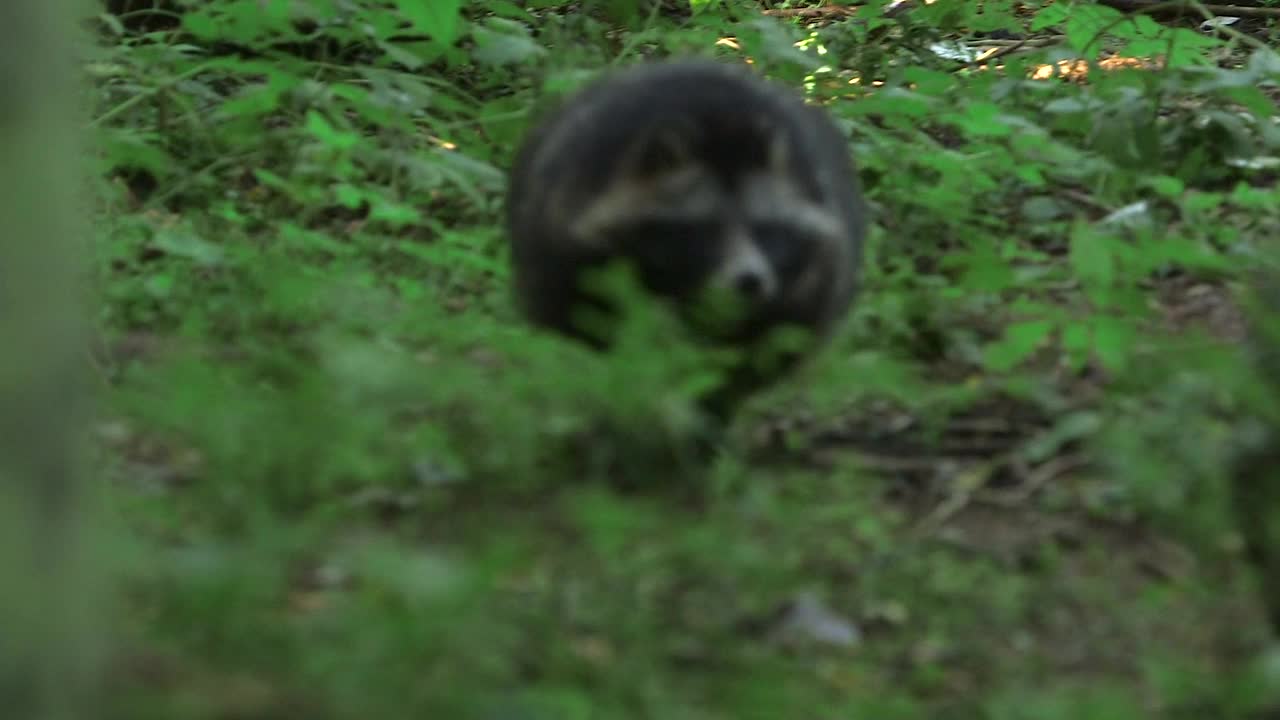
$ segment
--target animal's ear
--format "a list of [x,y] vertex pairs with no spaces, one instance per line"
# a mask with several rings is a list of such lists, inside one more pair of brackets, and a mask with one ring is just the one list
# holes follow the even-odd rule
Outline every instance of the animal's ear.
[[680,124],[664,124],[642,133],[625,154],[622,163],[623,176],[635,180],[652,179],[687,168],[695,162],[693,146],[694,139],[688,128]]

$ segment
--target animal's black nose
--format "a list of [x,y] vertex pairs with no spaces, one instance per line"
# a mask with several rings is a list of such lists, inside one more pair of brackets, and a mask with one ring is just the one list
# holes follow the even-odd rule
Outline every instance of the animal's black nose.
[[750,269],[741,272],[734,277],[733,282],[734,287],[740,294],[749,299],[758,299],[763,296],[766,286],[766,279],[759,273]]

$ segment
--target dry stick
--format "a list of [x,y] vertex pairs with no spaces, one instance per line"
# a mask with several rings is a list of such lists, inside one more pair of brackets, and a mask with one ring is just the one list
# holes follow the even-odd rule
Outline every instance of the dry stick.
[[1090,460],[1080,455],[1063,455],[1047,461],[1038,467],[1027,471],[1025,483],[1005,491],[981,491],[977,499],[981,502],[1003,507],[1015,507],[1023,504],[1052,481],[1072,471],[1090,466]]
[[1014,40],[987,38],[972,41],[966,44],[972,47],[987,49],[1019,48],[1023,47],[1032,48],[1046,47],[1061,43],[1061,36],[1045,37]]
[[967,478],[980,477],[981,482],[958,483],[959,487],[948,497],[936,506],[912,528],[912,532],[919,537],[933,536],[946,522],[957,515],[971,504],[976,498],[977,493],[994,472],[1002,465],[1011,461],[1014,457],[1014,452],[1005,452],[998,455],[969,469],[965,474]]
[[1164,0],[1098,0],[1099,4],[1121,10],[1132,12],[1140,12],[1152,15],[1197,15],[1199,7],[1215,16],[1226,16],[1280,19],[1280,8],[1255,7],[1235,5],[1205,4],[1197,7],[1187,3],[1168,2]]
[[[821,18],[836,16],[852,16],[858,11],[858,7],[839,5],[827,5],[816,7],[768,9],[762,11],[763,14],[778,17]],[[912,0],[906,0],[891,4],[883,10],[883,15],[888,18],[896,18],[914,9],[917,4]]]
[[[1195,7],[1179,2],[1168,2],[1168,0],[1098,0],[1098,4],[1129,12],[1140,12],[1153,15],[1162,15],[1197,14]],[[816,7],[771,9],[764,10],[763,14],[778,17],[818,18],[837,16],[853,16],[858,8],[850,6],[829,5]],[[1280,18],[1280,8],[1259,7],[1238,5],[1207,4],[1198,6],[1214,15],[1223,16],[1266,18]]]
[[1001,57],[1013,54],[1026,47],[1031,46],[1032,39],[1024,37],[1005,45],[995,46],[990,50],[982,53],[970,62],[966,64],[965,68],[969,70],[984,65],[988,65],[993,61]]
[[794,8],[768,9],[761,11],[765,15],[780,17],[819,18],[833,16],[852,16],[858,9],[850,6],[842,6],[830,5],[816,7]]

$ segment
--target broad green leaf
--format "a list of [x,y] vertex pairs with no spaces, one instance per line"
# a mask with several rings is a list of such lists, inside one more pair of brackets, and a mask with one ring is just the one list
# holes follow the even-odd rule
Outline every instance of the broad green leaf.
[[1131,323],[1123,318],[1102,316],[1095,319],[1093,329],[1094,347],[1099,359],[1105,367],[1113,371],[1122,370],[1127,365],[1135,337],[1135,329]]
[[182,24],[185,30],[191,33],[195,39],[205,41],[215,40],[219,34],[219,23],[208,14],[194,11],[185,13],[182,18]]
[[1115,272],[1115,260],[1110,244],[1118,241],[1112,237],[1102,234],[1087,225],[1080,224],[1075,227],[1072,237],[1070,253],[1071,264],[1076,273],[1085,283],[1101,286],[1109,286],[1114,282]]
[[992,103],[981,102],[969,104],[963,114],[952,116],[952,119],[970,135],[976,137],[1003,137],[1011,134],[1011,129],[999,107]]
[[174,164],[175,160],[168,152],[154,143],[152,138],[135,130],[126,128],[109,128],[99,135],[103,166],[108,169],[115,167],[130,167],[146,170],[159,177],[165,174]]
[[379,48],[385,52],[390,60],[411,70],[416,70],[422,67],[426,63],[423,59],[414,53],[403,47],[393,42],[383,41],[379,43]]
[[370,219],[385,222],[394,227],[400,227],[420,221],[421,215],[417,209],[411,206],[400,203],[396,203],[380,196],[370,196]]
[[353,133],[339,130],[330,124],[328,120],[317,111],[312,110],[307,113],[306,128],[320,141],[332,148],[340,150],[347,150],[359,143],[360,137]]
[[521,23],[500,18],[490,18],[484,25],[473,28],[472,35],[477,45],[471,55],[481,63],[498,66],[528,63],[547,54],[547,50],[532,38],[527,27]]
[[903,69],[903,79],[912,84],[912,90],[908,92],[935,97],[943,96],[947,93],[954,90],[957,84],[955,76],[950,73],[941,72],[923,67],[911,66]]
[[1084,322],[1067,324],[1062,330],[1061,339],[1061,345],[1068,358],[1071,367],[1076,370],[1082,369],[1088,361],[1092,350],[1092,339],[1089,325]]
[[963,287],[975,290],[989,292],[997,292],[1011,286],[1014,276],[1013,271],[1008,262],[1000,256],[991,240],[981,240],[975,242],[969,255],[966,259],[967,269],[960,282]]
[[199,265],[209,267],[221,264],[225,254],[223,248],[198,236],[188,227],[179,226],[158,232],[152,242],[154,246],[171,256],[187,259]]
[[994,371],[1008,371],[1035,352],[1054,330],[1054,323],[1047,320],[1035,320],[1012,324],[1005,329],[1004,335],[1000,340],[990,344],[985,349],[985,362]]
[[443,45],[452,46],[460,34],[462,0],[397,0],[396,5],[403,17],[407,19],[415,29],[427,35]]
[[1123,16],[1119,11],[1100,5],[1085,5],[1073,4],[1070,17],[1066,24],[1065,33],[1072,48],[1082,52],[1088,49],[1087,57],[1091,59],[1095,57],[1100,48],[1101,34],[1105,31],[1115,34],[1122,23]]
[[1185,184],[1181,179],[1166,175],[1159,175],[1144,179],[1143,183],[1162,196],[1171,198],[1179,196],[1185,191]]
[[1060,201],[1050,196],[1033,196],[1022,203],[1021,210],[1023,217],[1032,222],[1043,223],[1061,217],[1066,214],[1068,208]]
[[286,74],[273,72],[265,85],[250,85],[245,87],[234,97],[223,102],[217,111],[219,115],[229,118],[256,117],[270,113],[280,108],[282,95],[299,84],[302,80]]
[[342,183],[333,188],[335,196],[339,203],[345,207],[350,208],[356,208],[360,206],[365,198],[365,194],[358,188],[352,185],[346,183]]

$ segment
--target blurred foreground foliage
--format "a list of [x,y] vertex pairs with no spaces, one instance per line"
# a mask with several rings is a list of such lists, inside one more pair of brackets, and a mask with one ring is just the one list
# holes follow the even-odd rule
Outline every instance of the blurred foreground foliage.
[[[846,12],[748,0],[624,2],[351,0],[166,2],[117,0],[93,24],[100,41],[89,56],[96,193],[92,270],[99,298],[94,354],[104,408],[96,426],[109,509],[120,525],[125,619],[114,627],[109,716],[125,718],[762,718],[815,716],[898,718],[1243,718],[1280,698],[1280,681],[1234,520],[1229,478],[1250,426],[1266,427],[1266,392],[1240,342],[1247,326],[1236,298],[1280,238],[1280,131],[1274,30],[1260,19],[1212,31],[1085,2],[941,1],[886,15],[882,0]],[[507,162],[533,114],[605,67],[683,53],[741,61],[803,89],[847,130],[875,215],[865,294],[835,343],[805,372],[752,402],[713,468],[690,468],[673,452],[704,374],[695,351],[674,340],[663,317],[641,317],[619,353],[603,358],[524,328],[511,308],[500,212]]]

